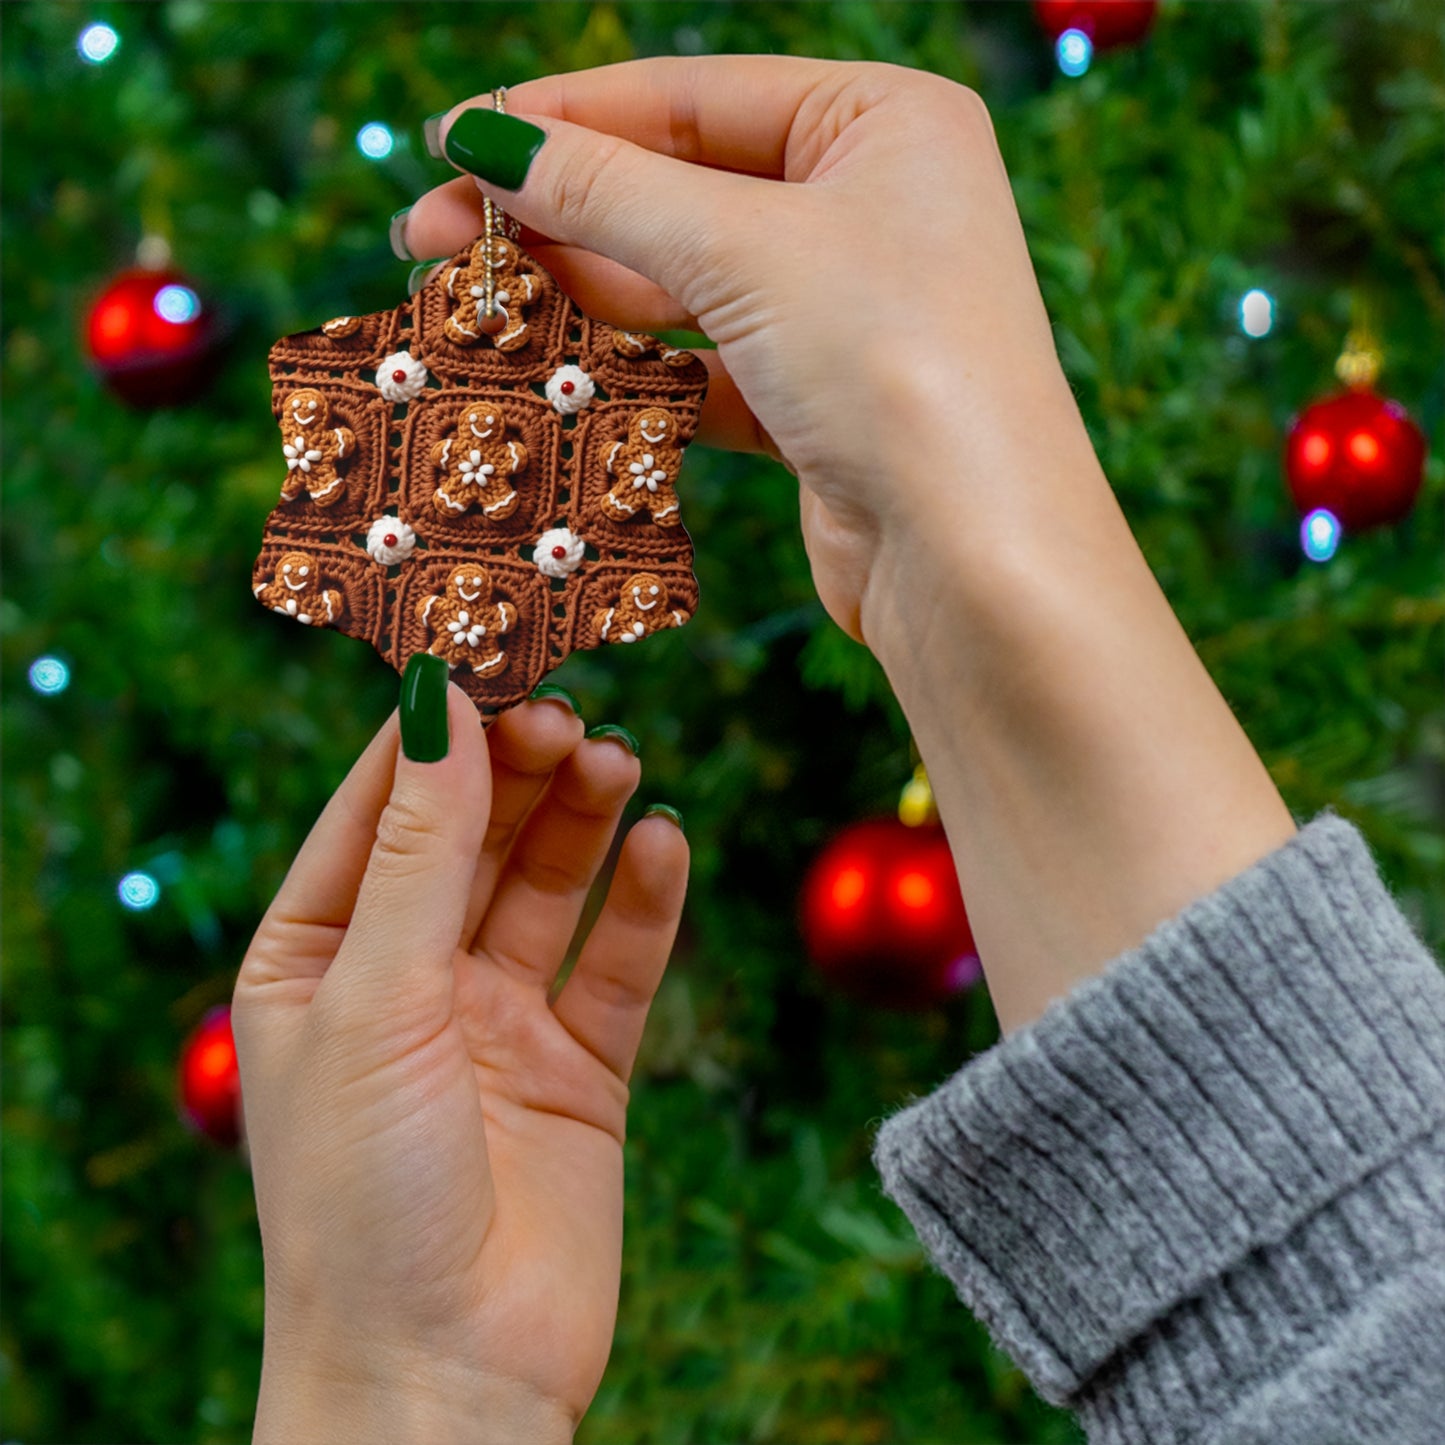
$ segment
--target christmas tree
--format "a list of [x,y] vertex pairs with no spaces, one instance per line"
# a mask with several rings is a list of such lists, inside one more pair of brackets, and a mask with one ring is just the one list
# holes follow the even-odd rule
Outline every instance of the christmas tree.
[[[7,1438],[35,1441],[247,1441],[260,1368],[263,1276],[250,1179],[242,1159],[187,1130],[175,1107],[180,1042],[229,992],[250,934],[325,799],[397,699],[397,676],[360,642],[268,618],[250,597],[250,568],[279,480],[265,353],[276,336],[397,304],[409,272],[387,249],[387,216],[452,174],[421,145],[420,120],[492,85],[640,56],[758,51],[887,61],[937,72],[979,90],[990,106],[1065,365],[1109,476],[1158,580],[1299,819],[1330,805],[1362,828],[1403,908],[1432,947],[1445,946],[1445,711],[1441,702],[1442,193],[1438,184],[1443,30],[1431,4],[1164,3],[1146,40],[1113,48],[1046,34],[1027,4],[417,4],[43,3],[3,7],[4,583],[4,1415]],[[613,1362],[578,1439],[599,1442],[1065,1442],[1081,1438],[1071,1418],[1042,1404],[931,1267],[867,1159],[875,1121],[997,1039],[981,988],[921,1014],[881,1011],[837,994],[810,966],[794,920],[807,864],[848,821],[890,810],[913,765],[906,726],[873,659],[828,623],[810,585],[791,477],[765,459],[692,450],[682,476],[703,601],[695,621],[640,648],[574,655],[558,674],[592,722],[621,722],[641,738],[645,802],[664,799],[685,813],[695,861],[688,913],[633,1079],[623,1290]],[[1366,331],[1383,358],[1377,389],[1402,403],[1432,444],[1420,499],[1403,520],[1305,551],[1281,462],[1290,417],[1330,391],[1346,334]],[[86,316],[138,252],[166,272],[173,326],[204,325],[187,402],[128,405],[96,371]]]

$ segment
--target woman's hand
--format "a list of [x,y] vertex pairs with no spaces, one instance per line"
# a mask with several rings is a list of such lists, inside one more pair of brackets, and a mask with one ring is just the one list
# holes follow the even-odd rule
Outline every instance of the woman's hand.
[[[855,638],[867,629],[866,595],[881,548],[914,552],[949,526],[977,525],[1045,465],[1055,470],[1071,454],[1098,470],[1058,359],[990,119],[976,93],[939,77],[894,66],[769,56],[638,61],[526,82],[509,89],[507,112],[542,126],[548,135],[519,191],[483,188],[525,226],[522,242],[584,309],[627,330],[700,329],[718,344],[698,439],[731,448],[766,450],[785,461],[801,482],[803,531],[820,597],[832,616]],[[405,219],[405,244],[418,257],[449,255],[481,232],[483,196],[471,176],[423,195]],[[492,106],[484,94],[451,110],[440,125],[444,142],[466,108]]]
[[620,1273],[627,1080],[678,923],[686,883],[687,847],[679,828],[662,818],[646,818],[629,832],[604,906],[560,995],[548,1001],[589,892],[641,770],[630,749],[615,739],[583,740],[583,723],[559,700],[534,700],[505,713],[485,736],[464,693],[448,685],[449,751],[441,761],[420,764],[400,754],[395,716],[378,734],[322,814],[259,929],[239,973],[232,1012],[265,1259],[267,1332],[256,1441],[568,1440],[600,1383],[614,1332]]

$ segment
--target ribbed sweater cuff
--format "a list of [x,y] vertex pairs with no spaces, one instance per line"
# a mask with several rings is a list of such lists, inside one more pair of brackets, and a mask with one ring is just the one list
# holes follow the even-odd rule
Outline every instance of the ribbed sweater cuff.
[[[1439,1221],[1443,1207],[1413,1163],[1439,1150],[1445,1109],[1445,978],[1391,898],[1359,832],[1326,812],[1267,857],[1159,927],[1147,940],[883,1125],[873,1152],[886,1191],[908,1215],[934,1262],[1048,1401],[1078,1406],[1123,1369],[1117,1356],[1150,1357],[1155,1396],[1236,1375],[1248,1357],[1280,1348],[1280,1318],[1301,1342],[1406,1255],[1413,1219]],[[1400,1219],[1371,1194],[1386,1175],[1405,1193]],[[1137,1400],[1129,1407],[1141,1419],[1168,1415],[1168,1399]],[[1119,1427],[1113,1438],[1165,1438]]]

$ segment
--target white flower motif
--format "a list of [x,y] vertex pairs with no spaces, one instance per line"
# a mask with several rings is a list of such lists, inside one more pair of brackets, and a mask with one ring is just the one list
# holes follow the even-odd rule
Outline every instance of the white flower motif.
[[428,379],[427,368],[409,352],[397,352],[386,357],[379,366],[376,373],[376,385],[386,399],[393,403],[408,402],[416,397],[426,386]]
[[492,463],[482,463],[480,449],[471,449],[467,457],[457,463],[463,484],[475,483],[480,486],[485,486],[484,479],[496,473]]
[[595,385],[587,373],[575,365],[563,365],[557,369],[544,385],[547,398],[556,411],[564,415],[573,415],[588,406],[595,396]]
[[667,474],[664,470],[655,468],[654,454],[646,453],[640,462],[629,463],[629,471],[634,477],[633,485],[635,490],[645,487],[655,494],[659,483],[666,480]]
[[383,515],[378,517],[369,526],[365,546],[366,550],[375,562],[384,566],[397,565],[410,557],[416,545],[416,536],[412,526],[394,516]]
[[283,444],[283,452],[287,460],[288,473],[298,467],[304,472],[310,472],[312,463],[322,460],[323,454],[321,450],[306,447],[306,438],[298,433],[291,443]]
[[533,552],[533,559],[539,570],[546,576],[557,579],[564,579],[578,569],[585,557],[585,544],[583,539],[564,527],[547,530],[538,539]]
[[469,613],[465,610],[460,610],[455,621],[447,622],[446,629],[454,635],[454,640],[474,648],[478,646],[480,639],[486,632],[486,626],[480,622],[471,622]]

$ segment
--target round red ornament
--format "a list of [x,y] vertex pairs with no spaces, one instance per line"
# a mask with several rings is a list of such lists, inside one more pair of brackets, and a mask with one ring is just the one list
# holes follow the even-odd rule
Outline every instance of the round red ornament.
[[220,1006],[209,1011],[183,1045],[179,1066],[179,1096],[184,1118],[200,1132],[225,1147],[234,1147],[240,1140],[240,1078],[230,1020],[230,1006]]
[[189,280],[176,271],[139,268],[123,272],[104,290],[91,307],[86,322],[87,353],[110,388],[123,399],[142,408],[167,405],[193,398],[208,384],[213,370],[215,329],[212,316]]
[[832,985],[860,1001],[884,1008],[923,1009],[939,1004],[980,978],[981,969],[943,828],[935,824],[911,828],[894,819],[880,818],[853,824],[836,837],[815,860],[804,881],[801,898],[801,924],[807,950],[815,966]]
[[1401,405],[1367,388],[1355,388],[1311,404],[1293,421],[1286,440],[1284,463],[1289,490],[1302,517],[1321,507],[1332,513],[1346,532],[1399,521],[1410,512],[1422,482],[1426,448],[1424,436]]
[[1136,43],[1144,38],[1153,24],[1157,10],[1157,0],[1033,0],[1037,21],[1046,34],[1054,40],[1070,29],[1078,29],[1088,36],[1095,50],[1100,51]]

